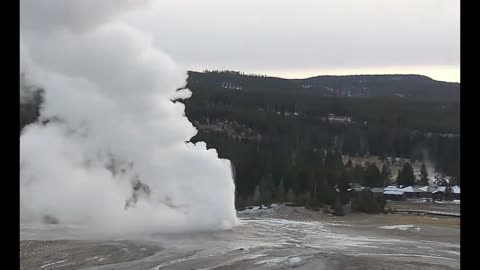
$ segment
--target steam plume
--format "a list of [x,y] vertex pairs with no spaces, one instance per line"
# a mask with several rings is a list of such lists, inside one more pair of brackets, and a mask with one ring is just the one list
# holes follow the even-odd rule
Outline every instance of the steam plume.
[[148,35],[122,21],[123,12],[142,7],[146,1],[112,0],[80,0],[76,1],[54,0],[21,0],[21,12],[20,71],[27,83],[46,90],[40,114],[40,122],[27,126],[22,133],[20,145],[21,187],[21,217],[23,222],[39,221],[46,216],[53,217],[61,223],[86,225],[93,230],[113,232],[173,232],[178,231],[223,229],[232,227],[237,221],[234,208],[234,185],[229,161],[219,159],[215,149],[206,150],[206,143],[184,143],[198,132],[184,115],[184,105],[170,100],[190,97],[190,90],[175,91],[185,86],[187,73],[164,53],[154,48]]

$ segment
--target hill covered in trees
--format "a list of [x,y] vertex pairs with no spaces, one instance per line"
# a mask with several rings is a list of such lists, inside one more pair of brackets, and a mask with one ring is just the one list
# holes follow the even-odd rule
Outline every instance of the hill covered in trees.
[[266,93],[272,92],[277,93],[282,92],[290,94],[295,94],[313,96],[360,97],[395,97],[411,99],[442,100],[460,100],[460,84],[447,82],[437,81],[425,76],[419,75],[359,75],[337,76],[319,76],[303,79],[286,79],[256,75],[246,75],[242,73],[233,71],[215,71],[195,72],[191,71],[189,74],[189,85],[195,88],[226,89],[249,92]]
[[[187,87],[193,91],[192,98],[185,101],[187,116],[200,131],[191,141],[205,141],[209,147],[216,148],[221,157],[230,159],[235,167],[238,205],[253,203],[257,200],[268,201],[283,196],[300,198],[304,201],[315,200],[333,205],[336,188],[350,182],[377,183],[384,184],[384,180],[371,179],[360,180],[373,177],[383,168],[373,168],[369,163],[347,168],[341,160],[343,154],[351,156],[376,155],[383,157],[396,157],[432,161],[438,171],[459,179],[460,172],[459,153],[460,113],[459,84],[434,81],[424,76],[410,75],[321,76],[302,80],[294,80],[242,74],[237,72],[223,71],[219,72],[190,72]],[[395,176],[388,175],[390,181],[395,181]],[[362,84],[368,92],[357,86]]]
[[[254,203],[287,200],[310,204],[333,204],[347,200],[336,191],[345,191],[351,181],[372,186],[381,186],[397,180],[389,171],[389,163],[385,157],[395,157],[429,161],[435,164],[436,171],[452,176],[455,182],[460,182],[460,119],[459,84],[434,81],[426,77],[417,75],[369,75],[347,76],[320,76],[306,79],[294,80],[242,74],[238,72],[224,71],[220,72],[189,72],[187,86],[193,93],[191,98],[182,102],[186,104],[186,115],[199,131],[192,141],[205,141],[209,148],[216,148],[220,156],[231,160],[234,168],[236,187],[236,202],[239,207]],[[31,98],[22,101],[20,107],[20,129],[38,118],[38,109],[42,99],[42,90],[32,91]],[[354,156],[375,155],[385,160],[384,166],[378,167],[374,164],[343,164],[342,155]],[[407,178],[412,181],[404,172],[398,180],[402,182]]]

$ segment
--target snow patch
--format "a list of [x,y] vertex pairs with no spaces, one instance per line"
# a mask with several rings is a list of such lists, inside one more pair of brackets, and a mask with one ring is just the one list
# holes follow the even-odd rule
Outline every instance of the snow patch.
[[394,225],[390,226],[381,226],[378,228],[385,229],[390,229],[388,230],[394,229],[398,229],[404,231],[408,230],[409,229],[413,229],[418,232],[419,231],[421,231],[421,228],[417,227],[414,225]]
[[271,267],[281,265],[288,266],[292,267],[297,265],[302,262],[302,258],[296,255],[293,256],[281,257],[280,257],[264,260],[257,262],[256,265],[265,265],[269,267]]
[[66,261],[67,260],[63,260],[59,261],[50,263],[48,263],[40,267],[42,269],[48,266],[49,266],[62,263]]

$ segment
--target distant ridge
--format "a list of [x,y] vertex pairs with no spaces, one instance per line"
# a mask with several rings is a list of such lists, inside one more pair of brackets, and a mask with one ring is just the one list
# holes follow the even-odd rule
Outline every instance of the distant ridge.
[[460,83],[452,82],[438,81],[424,75],[412,74],[379,74],[339,75],[321,75],[300,79],[291,79],[253,74],[247,74],[236,71],[207,71],[201,72],[193,71],[189,71],[189,78],[188,83],[190,88],[231,89],[240,91],[271,92],[293,92],[300,94],[319,96],[367,97],[391,97],[436,100],[441,100],[460,101]]

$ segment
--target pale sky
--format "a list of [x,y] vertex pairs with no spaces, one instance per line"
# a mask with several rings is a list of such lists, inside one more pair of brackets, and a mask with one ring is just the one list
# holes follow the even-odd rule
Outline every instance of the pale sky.
[[149,12],[130,15],[129,22],[151,33],[155,46],[169,54],[174,60],[189,69],[198,70],[226,69],[291,78],[299,78],[319,75],[338,74],[422,74],[437,80],[460,82],[460,0],[298,0],[294,1],[286,0],[208,0],[200,1],[177,0],[173,1],[156,1]]

